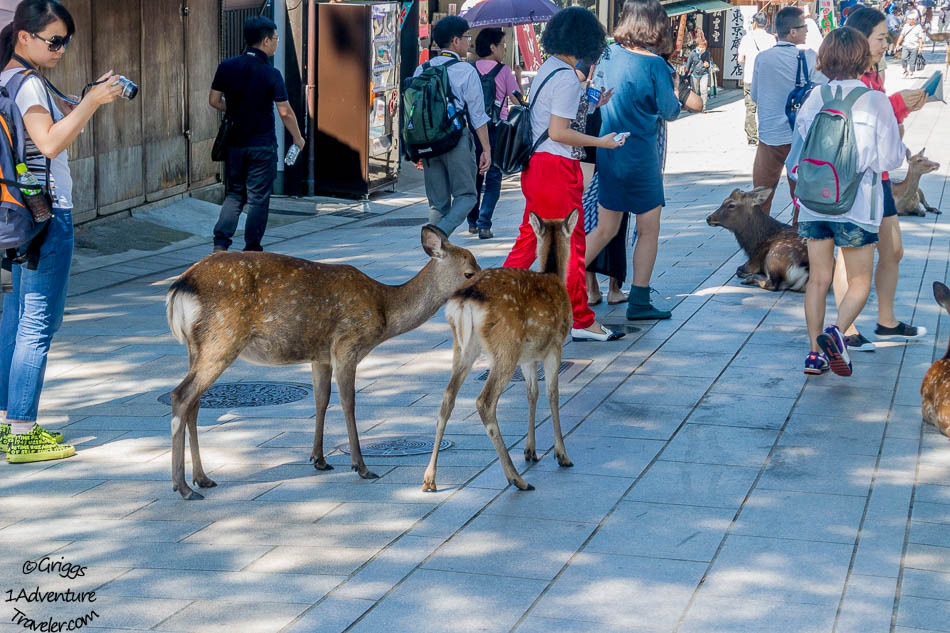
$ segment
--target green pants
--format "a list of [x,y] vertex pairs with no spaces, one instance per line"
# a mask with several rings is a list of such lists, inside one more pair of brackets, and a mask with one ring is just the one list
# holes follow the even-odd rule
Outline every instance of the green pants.
[[750,93],[750,84],[743,83],[744,95],[744,100],[746,112],[745,121],[745,130],[747,137],[748,143],[752,144],[758,142],[757,129],[757,105],[752,99]]

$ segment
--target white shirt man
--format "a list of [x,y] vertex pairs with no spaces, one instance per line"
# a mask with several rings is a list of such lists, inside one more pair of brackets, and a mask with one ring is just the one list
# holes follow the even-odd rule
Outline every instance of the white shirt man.
[[766,17],[762,12],[753,16],[752,30],[743,36],[737,51],[737,59],[743,66],[744,101],[746,110],[745,129],[748,144],[755,145],[758,141],[758,135],[756,119],[756,105],[750,95],[750,88],[754,74],[754,64],[756,56],[761,52],[774,46],[776,41],[774,37],[765,31]]

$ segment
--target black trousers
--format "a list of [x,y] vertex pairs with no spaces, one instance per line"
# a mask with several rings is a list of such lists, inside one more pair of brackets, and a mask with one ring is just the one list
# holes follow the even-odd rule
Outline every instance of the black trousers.
[[245,228],[245,251],[262,251],[261,243],[266,227],[269,210],[269,205],[277,170],[277,150],[275,146],[265,147],[229,147],[226,163],[226,195],[214,232],[214,245],[226,249],[230,247],[242,210],[247,209],[247,218]]

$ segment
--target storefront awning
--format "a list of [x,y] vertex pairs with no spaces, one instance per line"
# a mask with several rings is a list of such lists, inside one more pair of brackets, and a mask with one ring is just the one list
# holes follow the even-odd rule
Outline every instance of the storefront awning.
[[687,13],[699,11],[705,13],[721,11],[732,9],[732,5],[721,0],[687,0],[674,2],[664,4],[663,6],[669,16],[672,17]]

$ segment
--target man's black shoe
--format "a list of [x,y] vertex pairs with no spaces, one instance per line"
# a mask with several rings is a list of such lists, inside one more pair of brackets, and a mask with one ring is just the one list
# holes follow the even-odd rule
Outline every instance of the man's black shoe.
[[492,231],[489,229],[478,229],[478,235],[479,239],[490,239],[494,237]]

